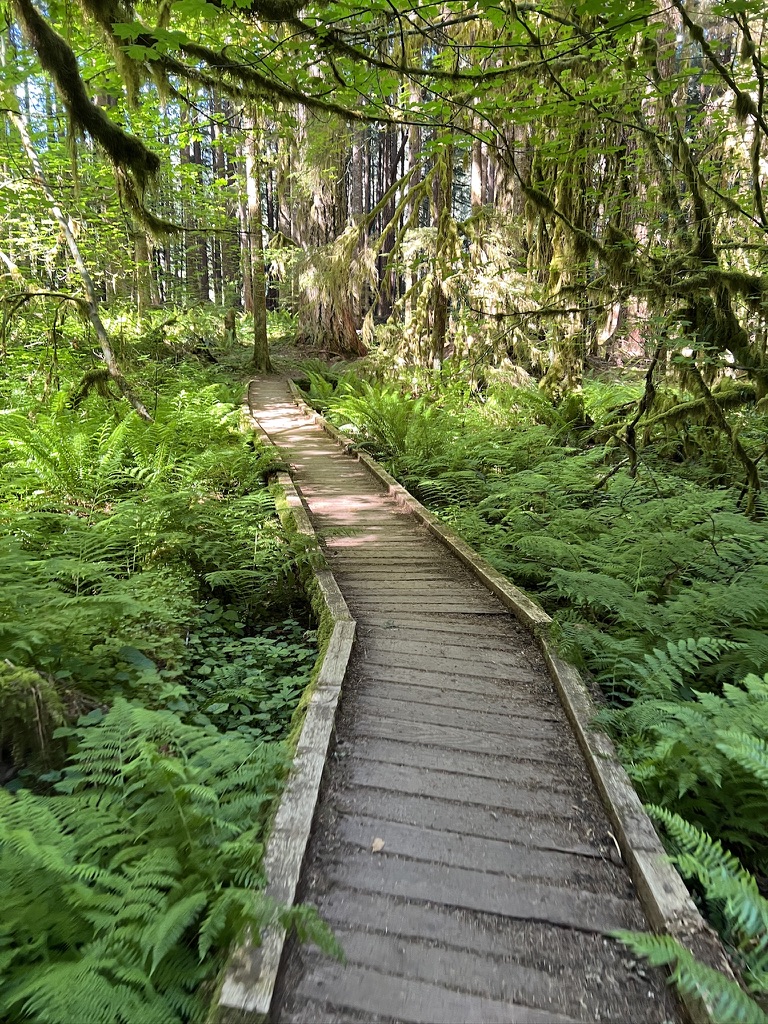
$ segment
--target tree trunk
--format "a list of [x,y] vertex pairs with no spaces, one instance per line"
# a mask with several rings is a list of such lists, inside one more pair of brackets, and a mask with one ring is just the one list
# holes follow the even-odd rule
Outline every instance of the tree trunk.
[[261,170],[257,142],[258,126],[256,117],[252,112],[246,119],[245,159],[249,247],[254,328],[253,367],[258,373],[272,373],[269,351],[267,332],[266,282],[263,245],[263,220],[261,190]]
[[134,245],[134,255],[135,263],[134,274],[136,286],[135,293],[138,313],[141,318],[152,305],[152,299],[150,255],[146,234],[140,225],[134,225],[133,237]]
[[449,234],[452,217],[453,149],[449,142],[444,141],[436,158],[437,165],[433,183],[433,224],[437,228],[436,249],[433,278],[432,311],[432,324],[427,361],[436,369],[440,368],[444,359],[448,320],[448,299],[445,289],[445,279],[450,270]]

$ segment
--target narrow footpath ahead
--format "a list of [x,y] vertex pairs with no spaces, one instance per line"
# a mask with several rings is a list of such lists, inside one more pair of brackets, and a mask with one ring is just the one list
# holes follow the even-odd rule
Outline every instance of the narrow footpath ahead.
[[647,929],[602,808],[532,635],[407,511],[403,510],[359,464],[293,405],[285,381],[271,377],[251,384],[251,411],[285,457],[359,630],[337,720],[337,743],[321,800],[300,894],[331,923],[347,955],[344,965],[307,946],[292,949],[281,976],[274,1019],[291,1024],[350,1021],[397,1021],[430,1024],[597,1021],[638,1024],[676,1020],[677,1014],[661,974],[642,968],[608,933],[618,928]]

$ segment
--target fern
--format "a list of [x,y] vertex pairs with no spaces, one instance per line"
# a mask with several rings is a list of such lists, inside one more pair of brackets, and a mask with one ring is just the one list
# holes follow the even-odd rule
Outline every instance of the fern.
[[718,750],[725,754],[729,759],[737,763],[768,789],[768,741],[762,737],[755,736],[743,730],[732,729],[718,732],[719,741],[716,745]]
[[[261,862],[266,831],[287,765],[286,736],[316,649],[292,616],[276,634],[250,635],[296,602],[293,568],[304,552],[283,535],[262,477],[275,461],[239,431],[238,395],[190,370],[172,367],[158,396],[156,421],[146,426],[91,392],[75,413],[61,395],[45,413],[31,404],[22,415],[5,417],[10,428],[0,441],[0,635],[2,760],[41,793],[0,791],[1,1018],[14,1022],[188,1022],[205,1016],[204,999],[230,945],[246,926],[255,934],[279,916],[331,947],[326,932],[310,911],[283,911],[264,899]],[[61,725],[83,715],[76,729]]]
[[691,697],[690,683],[699,678],[702,666],[715,662],[724,652],[736,650],[739,646],[736,642],[708,637],[691,638],[668,642],[664,648],[656,648],[650,653],[644,653],[641,660],[618,658],[613,664],[610,672],[600,671],[599,678],[603,681],[621,679],[627,688],[635,691],[644,700],[652,698],[667,699],[678,696]]
[[[0,1000],[0,1009],[12,1019],[32,1018],[52,1024],[107,1019],[137,1024],[148,1019],[182,1021],[195,1005],[194,992],[241,929],[250,924],[255,933],[278,912],[251,888],[261,879],[259,868],[264,832],[286,762],[285,752],[276,745],[255,745],[246,737],[220,735],[214,728],[185,725],[169,712],[149,711],[120,700],[98,724],[78,729],[78,746],[52,799],[0,791],[0,887],[4,908],[2,953],[6,953],[6,982]],[[210,963],[211,949],[220,951]]]
[[598,717],[617,737],[629,772],[649,801],[673,806],[684,816],[736,845],[752,864],[762,869],[765,864],[764,842],[768,832],[768,786],[765,779],[765,745],[768,741],[768,679],[749,675],[739,685],[725,684],[722,694],[692,692],[692,700],[639,699],[623,710],[605,710]]
[[749,997],[737,983],[716,970],[699,961],[676,940],[668,936],[660,936],[634,932],[620,931],[614,935],[639,956],[644,956],[652,966],[669,966],[671,970],[671,980],[682,993],[703,999],[710,1009],[711,1017],[720,1024],[767,1024],[768,1016],[756,1001]]
[[448,441],[443,432],[437,425],[438,411],[423,399],[405,397],[396,387],[381,388],[362,381],[353,392],[346,388],[329,403],[329,408],[337,418],[353,424],[363,431],[363,435],[387,458],[406,456],[413,452],[425,453],[434,451],[434,444],[444,446]]
[[707,834],[678,815],[660,807],[649,806],[648,811],[663,827],[665,838],[673,860],[681,874],[692,882],[704,901],[711,917],[715,920],[741,971],[749,991],[762,998],[768,990],[768,901],[760,893],[755,877],[746,870],[735,856]]
[[0,657],[98,697],[118,679],[126,681],[125,693],[157,683],[157,674],[125,664],[121,651],[130,648],[152,652],[151,662],[163,670],[182,661],[185,625],[200,600],[229,594],[244,605],[244,616],[254,618],[268,607],[284,607],[291,601],[293,560],[301,554],[285,544],[262,473],[271,463],[239,433],[237,409],[219,384],[186,391],[180,374],[180,394],[161,403],[155,424],[141,424],[132,413],[116,422],[111,409],[106,420],[63,409],[53,415],[7,417],[11,425],[0,458],[5,500],[0,503],[0,561],[5,585],[0,596]]

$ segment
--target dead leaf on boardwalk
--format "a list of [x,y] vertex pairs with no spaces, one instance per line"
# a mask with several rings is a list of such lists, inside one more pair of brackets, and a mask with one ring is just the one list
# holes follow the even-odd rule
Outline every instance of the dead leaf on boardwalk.
[[372,852],[380,852],[384,848],[385,844],[384,840],[378,837],[373,839],[371,850],[372,848]]

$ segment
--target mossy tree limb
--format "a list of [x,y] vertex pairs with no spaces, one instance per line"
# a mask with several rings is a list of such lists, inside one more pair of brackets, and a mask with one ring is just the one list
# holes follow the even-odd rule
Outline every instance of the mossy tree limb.
[[35,51],[43,68],[52,78],[74,123],[89,135],[105,150],[116,166],[129,169],[141,189],[160,169],[160,158],[149,150],[139,139],[123,131],[97,106],[91,101],[81,77],[75,53],[66,41],[52,29],[30,0],[13,0],[13,6],[24,34]]

